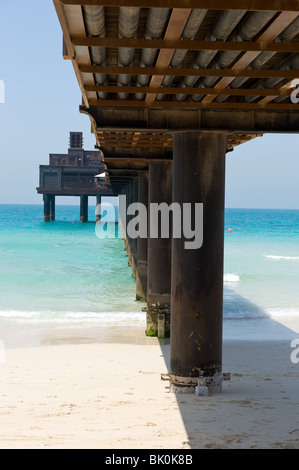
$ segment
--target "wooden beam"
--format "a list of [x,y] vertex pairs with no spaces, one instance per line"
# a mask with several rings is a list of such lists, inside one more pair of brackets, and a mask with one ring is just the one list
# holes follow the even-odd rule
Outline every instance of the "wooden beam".
[[121,141],[114,141],[116,140],[111,141],[107,139],[100,144],[101,148],[108,147],[114,147],[129,148],[133,147],[138,148],[172,148],[173,144],[173,142],[166,142],[165,144],[161,143],[153,143],[145,141],[144,142],[132,143],[120,140]]
[[129,157],[110,156],[106,157],[105,156],[105,162],[112,162],[116,163],[117,162],[124,163],[128,164],[132,162],[132,161],[136,163],[146,163],[148,159],[144,158],[134,157],[127,158]]
[[94,66],[96,65],[87,66],[83,64],[79,64],[79,70],[84,73],[122,74],[135,75],[168,75],[180,77],[181,76],[194,76],[203,77],[207,76],[218,77],[230,77],[234,78],[238,77],[255,78],[287,78],[291,79],[298,78],[298,70],[246,70],[237,68],[231,69],[207,69],[185,68],[174,68],[136,67],[108,66]]
[[278,96],[286,96],[290,95],[290,88],[288,87],[277,89],[243,89],[239,88],[235,89],[220,88],[216,87],[215,88],[169,87],[149,87],[126,86],[110,85],[91,85],[84,88],[88,91],[92,91],[114,93],[120,93],[120,92],[133,94],[138,93],[151,93],[156,94],[161,93],[171,95],[180,94],[193,95],[191,94],[222,95],[224,94],[234,96],[267,96],[271,95]]
[[63,6],[60,0],[53,0],[54,4],[63,33],[63,40],[65,44],[67,52],[67,59],[71,59],[76,77],[82,94],[83,101],[86,107],[89,107],[89,98],[96,98],[96,95],[87,93],[83,85],[94,83],[93,77],[80,72],[78,62],[86,66],[91,66],[91,64],[88,53],[87,57],[80,55],[79,49],[74,47],[71,41],[71,36],[75,31],[81,35],[85,33],[85,29],[83,20],[81,7],[77,6],[73,7]]
[[299,104],[289,103],[271,103],[267,104],[253,103],[239,103],[235,102],[221,103],[213,102],[209,104],[203,104],[200,102],[186,102],[164,101],[156,101],[150,104],[143,101],[117,100],[90,100],[89,104],[93,107],[110,107],[121,108],[125,107],[132,108],[166,108],[164,109],[170,108],[179,110],[182,109],[225,109],[229,110],[233,109],[254,110],[288,110],[299,111]]
[[299,5],[298,0],[224,0],[211,0],[147,0],[146,5],[140,0],[61,0],[63,4],[74,5],[99,5],[117,7],[125,6],[136,7],[143,7],[152,8],[156,7],[165,8],[189,8],[213,10],[237,10],[260,11],[299,11]]
[[[278,88],[276,93],[274,92],[271,96],[270,92],[269,95],[260,100],[259,99],[259,103],[263,104],[271,102],[273,100],[279,96],[282,96],[286,91],[288,95],[293,87],[292,86],[292,82],[293,81],[285,83],[285,84],[279,88]],[[256,96],[263,96],[259,93],[257,93]],[[280,92],[278,95],[277,92]]]
[[188,50],[197,51],[203,50],[226,51],[235,51],[282,52],[291,53],[298,52],[299,48],[299,44],[297,42],[285,43],[264,42],[228,41],[203,41],[160,39],[113,38],[85,37],[72,37],[71,40],[74,46],[94,47],[117,48],[152,49]]
[[[190,9],[173,9],[164,37],[164,40],[171,40],[180,39],[183,33],[186,24],[192,10]],[[167,67],[170,65],[175,49],[169,49],[167,50],[163,49],[159,51],[156,63],[156,67]],[[161,86],[164,77],[160,75],[152,75],[150,83],[150,88],[159,87]],[[156,97],[158,92],[156,93],[151,92],[146,95],[145,102],[153,102]]]

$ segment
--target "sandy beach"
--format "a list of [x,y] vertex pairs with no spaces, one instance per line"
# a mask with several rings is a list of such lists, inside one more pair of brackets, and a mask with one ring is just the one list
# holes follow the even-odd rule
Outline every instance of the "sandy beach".
[[298,388],[299,366],[290,360],[292,339],[299,338],[299,323],[286,318],[283,323],[266,319],[257,321],[228,321],[224,323],[224,372],[231,372],[231,381],[224,381],[222,394],[206,397],[197,397],[193,395],[175,395],[169,391],[169,383],[161,380],[161,374],[167,373],[169,364],[169,341],[146,338],[142,327],[133,325],[130,331],[115,327],[68,331],[61,329],[48,328],[4,329],[4,361],[0,366],[1,393],[0,410],[1,417],[0,448],[137,449],[178,449],[299,448],[299,405]]

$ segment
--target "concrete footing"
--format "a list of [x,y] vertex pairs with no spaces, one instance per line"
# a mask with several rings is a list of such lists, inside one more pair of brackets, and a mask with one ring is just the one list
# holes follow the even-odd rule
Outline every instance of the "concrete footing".
[[155,303],[150,299],[148,299],[146,313],[147,311],[146,320],[146,334],[149,336],[156,336],[160,338],[170,337],[170,315],[171,317],[170,301],[163,303],[159,302]]
[[198,377],[197,379],[188,377],[179,377],[169,374],[170,382],[170,389],[172,393],[179,394],[194,394],[199,397],[204,396],[220,393],[222,392],[223,374],[220,372],[216,372],[214,375],[206,377],[202,376]]

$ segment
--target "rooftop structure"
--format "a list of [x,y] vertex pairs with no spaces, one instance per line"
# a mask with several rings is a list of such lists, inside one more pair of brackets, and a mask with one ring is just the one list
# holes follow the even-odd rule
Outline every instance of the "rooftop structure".
[[[40,165],[39,185],[36,192],[44,195],[44,206],[45,210],[44,217],[45,221],[55,220],[55,196],[79,196],[88,202],[88,196],[97,196],[97,197],[114,195],[114,190],[107,179],[105,166],[101,152],[97,150],[92,151],[83,149],[83,134],[80,132],[70,132],[70,147],[67,154],[49,154],[49,165]],[[87,221],[87,216],[85,213],[81,221]]]

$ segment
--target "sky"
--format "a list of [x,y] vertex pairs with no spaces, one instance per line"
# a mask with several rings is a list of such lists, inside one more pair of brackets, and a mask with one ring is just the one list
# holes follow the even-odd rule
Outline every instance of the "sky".
[[[52,0],[0,0],[0,79],[5,83],[5,103],[0,103],[0,204],[42,204],[42,196],[37,194],[36,189],[38,185],[40,164],[48,164],[48,153],[67,153],[70,131],[80,131],[84,133],[85,150],[93,150],[96,142],[93,134],[88,116],[79,113],[79,109],[82,99],[80,90],[70,61],[65,61],[62,56],[62,33]],[[299,135],[268,134],[240,146],[226,156],[226,207],[299,209]],[[74,198],[65,198],[59,197],[57,204],[80,203]]]

